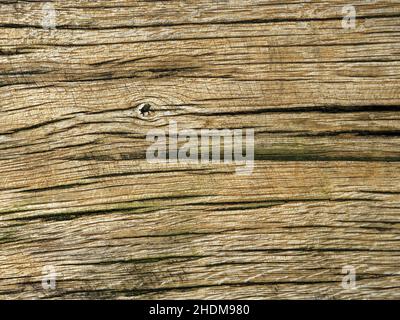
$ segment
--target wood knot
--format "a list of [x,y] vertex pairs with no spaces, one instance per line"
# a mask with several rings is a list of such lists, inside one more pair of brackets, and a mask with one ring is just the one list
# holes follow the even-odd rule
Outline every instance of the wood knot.
[[152,108],[151,104],[147,103],[143,103],[138,106],[138,109],[140,116],[144,117],[148,117],[152,112]]

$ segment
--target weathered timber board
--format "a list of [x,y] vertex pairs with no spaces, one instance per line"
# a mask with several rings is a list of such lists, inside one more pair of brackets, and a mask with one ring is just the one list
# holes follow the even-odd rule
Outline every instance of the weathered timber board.
[[[0,1],[0,299],[65,298],[147,299],[188,298],[221,299],[321,299],[394,299],[400,297],[400,1],[308,1],[286,2],[261,0],[141,1],[128,0],[52,1],[56,14],[56,28],[43,28],[43,1]],[[166,128],[172,119],[182,128],[255,128],[255,167],[252,176],[236,176],[234,164],[151,164],[146,161],[146,133],[153,128]],[[342,8],[352,3],[357,9],[356,29],[342,29]],[[43,290],[42,269],[52,265],[57,271],[56,290]],[[357,289],[345,289],[342,285],[344,266],[352,266],[356,269]],[[141,103],[151,104],[151,113],[144,117],[137,108]]]

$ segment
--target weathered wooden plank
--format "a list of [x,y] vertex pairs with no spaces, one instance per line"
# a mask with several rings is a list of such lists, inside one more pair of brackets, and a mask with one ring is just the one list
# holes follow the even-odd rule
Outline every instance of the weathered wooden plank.
[[[400,168],[399,108],[400,4],[392,1],[356,1],[357,27],[352,30],[342,29],[342,8],[348,1],[321,2],[237,1],[54,1],[55,28],[43,28],[43,2],[0,1],[0,276],[0,298],[131,298],[232,298],[268,299],[273,298],[399,299],[399,266]],[[255,129],[255,167],[251,176],[235,175],[236,164],[152,164],[145,161],[146,135],[153,128],[168,129],[169,121],[176,121],[179,128]],[[53,266],[57,273],[56,291],[42,289],[42,267]],[[349,290],[342,286],[344,266],[355,267],[358,288]],[[150,114],[141,114],[139,105],[150,104]]]
[[[43,159],[43,152],[49,157],[81,159],[86,158],[131,159],[144,158],[146,148],[151,144],[145,140],[146,133],[155,126],[168,130],[169,121],[177,121],[179,128],[255,128],[255,155],[257,159],[326,160],[385,160],[398,161],[400,151],[398,134],[400,125],[397,105],[387,104],[381,105],[371,96],[386,95],[397,102],[400,91],[395,91],[389,84],[378,91],[370,91],[371,98],[365,106],[365,96],[356,91],[346,90],[350,85],[343,84],[343,90],[335,91],[327,85],[304,82],[285,86],[275,83],[261,87],[260,83],[217,80],[197,80],[185,82],[170,79],[167,83],[163,81],[119,80],[58,86],[45,86],[19,89],[10,92],[4,88],[2,92],[3,123],[0,133],[3,143],[0,147],[2,159],[19,159],[18,155],[29,155],[36,159]],[[150,103],[152,107],[150,116],[144,118],[137,108],[142,102]],[[297,87],[311,86],[314,93],[310,97],[299,95]],[[347,99],[351,92],[360,99],[359,105],[355,102],[340,102],[340,93]],[[319,105],[312,104],[326,87],[327,100],[319,99]],[[367,82],[381,88],[390,81]],[[280,105],[288,103],[297,104],[290,107]],[[393,86],[398,86],[397,80],[392,80]],[[285,96],[281,97],[279,92],[285,92]]]
[[[80,29],[106,29],[120,27],[128,28],[159,25],[163,26],[174,25],[194,25],[216,23],[222,24],[252,21],[264,21],[272,23],[282,21],[342,19],[342,7],[351,4],[357,7],[360,18],[379,17],[388,17],[395,16],[399,9],[399,3],[391,0],[368,1],[360,0],[349,2],[345,0],[325,1],[309,1],[285,3],[275,0],[224,0],[220,1],[200,0],[191,0],[183,2],[179,0],[165,1],[107,0],[96,1],[84,0],[69,0],[65,1],[54,1],[53,4],[57,12],[59,28]],[[41,11],[43,1],[32,2],[1,1],[3,15],[1,20],[3,25],[40,26],[43,16]]]
[[[239,177],[228,166],[200,168],[189,166],[161,167],[156,170],[150,164],[127,162],[101,165],[97,162],[66,168],[64,163],[45,168],[41,166],[27,170],[27,174],[15,173],[14,189],[2,192],[2,230],[8,231],[2,240],[1,255],[2,290],[12,297],[98,297],[178,297],[184,293],[188,297],[205,298],[213,286],[231,288],[223,297],[243,297],[247,295],[260,298],[301,296],[296,289],[318,287],[302,297],[330,296],[344,299],[349,293],[341,287],[341,267],[348,265],[356,266],[362,288],[353,297],[397,297],[398,234],[400,199],[397,179],[393,177],[399,169],[397,163],[327,163],[263,162],[258,163],[252,177]],[[55,265],[59,273],[59,288],[49,293],[39,290],[41,269],[44,264]],[[388,276],[394,288],[375,289]],[[66,180],[65,171],[71,177]],[[264,289],[256,293],[264,283]],[[10,171],[8,178],[14,180]]]

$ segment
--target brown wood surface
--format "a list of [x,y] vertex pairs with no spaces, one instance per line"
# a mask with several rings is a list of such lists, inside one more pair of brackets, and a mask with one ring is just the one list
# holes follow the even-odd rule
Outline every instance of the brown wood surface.
[[[79,299],[165,299],[169,298],[234,299],[394,299],[400,297],[400,1],[325,1],[227,0],[151,1],[119,0],[83,1],[61,0],[52,2],[56,12],[56,29],[42,28],[43,1],[0,1],[0,299],[64,298]],[[181,128],[255,128],[255,168],[252,176],[236,176],[234,164],[153,164],[146,162],[146,133],[152,128],[166,128],[172,119]],[[356,29],[342,29],[342,7],[352,3],[357,9]],[[51,265],[57,270],[56,290],[43,290],[42,268]],[[342,288],[343,266],[355,267],[357,286],[354,290]],[[148,103],[152,107],[149,115],[143,116],[137,106]]]

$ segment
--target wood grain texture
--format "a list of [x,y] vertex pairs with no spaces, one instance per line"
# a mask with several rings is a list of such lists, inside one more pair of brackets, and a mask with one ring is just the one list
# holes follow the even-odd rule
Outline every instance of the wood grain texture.
[[[82,1],[52,1],[56,14],[56,29],[43,29],[43,1],[0,1],[0,255],[0,299],[185,299],[400,299],[400,3],[396,1],[305,1],[289,2],[260,0],[142,1],[126,0]],[[180,128],[255,129],[255,167],[252,176],[236,176],[234,164],[151,164],[146,161],[146,133],[152,128],[166,128],[173,119]],[[357,6],[357,27],[351,31],[342,28],[342,6],[349,4]],[[57,290],[44,290],[41,283],[43,266],[52,265],[57,269]],[[357,273],[357,289],[347,290],[342,287],[342,267],[353,265]],[[137,107],[145,102],[151,105],[151,113],[144,117]]]

